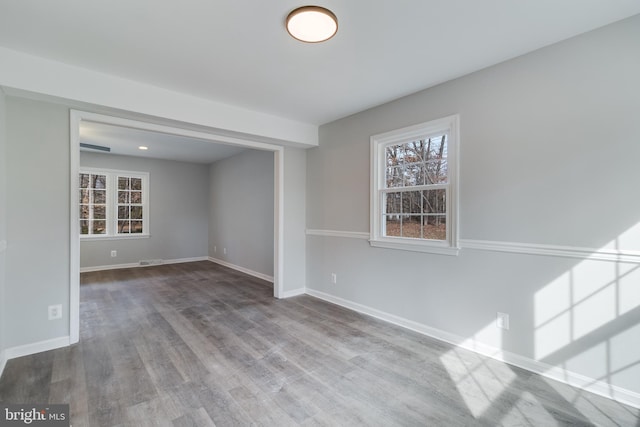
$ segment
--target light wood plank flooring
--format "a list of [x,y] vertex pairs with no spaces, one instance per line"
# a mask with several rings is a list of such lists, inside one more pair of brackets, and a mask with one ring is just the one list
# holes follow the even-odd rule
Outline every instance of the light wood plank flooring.
[[573,425],[640,426],[639,411],[543,378],[533,374],[307,296],[276,301],[267,283],[209,262],[201,262],[82,274],[81,295],[81,342],[75,346],[10,360],[0,381],[0,401],[14,403],[70,403],[72,426],[226,426],[237,425],[286,426],[492,426],[499,425],[532,426]]

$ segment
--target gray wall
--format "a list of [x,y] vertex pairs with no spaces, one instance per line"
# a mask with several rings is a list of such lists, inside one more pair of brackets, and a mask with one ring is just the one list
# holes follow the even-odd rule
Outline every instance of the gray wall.
[[[111,240],[82,240],[80,262],[81,268],[122,264],[137,263],[141,260],[157,259],[172,260],[207,256],[208,222],[208,165],[96,153],[81,152],[80,161],[81,167],[91,167],[132,171],[149,173],[149,210],[150,238]],[[117,257],[110,257],[111,250],[117,250]]]
[[[6,321],[5,334],[5,344],[7,348],[69,335],[69,320],[68,316],[70,270],[69,261],[69,211],[70,207],[69,190],[69,109],[62,106],[12,97],[6,97],[7,119],[6,127],[7,135],[6,159],[7,175],[7,240],[4,314]],[[47,307],[52,304],[63,304],[63,319],[51,321],[47,320]]]
[[[633,228],[640,220],[640,198],[635,195],[640,176],[640,78],[640,16],[638,16],[321,127],[319,147],[307,151],[307,225],[308,229],[369,232],[369,136],[457,113],[461,116],[460,227],[462,239],[580,247],[640,250],[640,227]],[[511,353],[557,366],[640,393],[640,313],[640,267],[634,264],[464,249],[455,257],[371,248],[366,240],[310,235],[307,239],[307,288],[423,324],[477,343],[503,348]],[[494,327],[497,310],[511,315],[511,330],[502,332]],[[337,273],[338,285],[329,283],[332,272]]]
[[6,206],[7,200],[6,191],[7,193],[6,182],[6,109],[4,92],[0,89],[0,364],[2,359],[2,354],[5,348],[4,342],[6,321],[5,317],[6,307],[6,302],[4,293],[5,287],[5,271],[6,265],[5,261],[6,253],[2,246],[6,244],[7,221],[6,217],[7,211]]
[[274,154],[268,151],[248,150],[232,157],[213,163],[209,169],[209,256],[271,277],[273,276],[274,254]]

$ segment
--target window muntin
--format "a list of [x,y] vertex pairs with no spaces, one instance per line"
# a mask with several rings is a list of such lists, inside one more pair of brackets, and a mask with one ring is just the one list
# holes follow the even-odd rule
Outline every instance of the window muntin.
[[440,253],[457,253],[457,173],[457,115],[371,137],[372,158],[371,231],[371,245]]
[[148,173],[119,171],[85,168],[80,171],[79,177],[80,195],[80,235],[84,238],[148,235]]

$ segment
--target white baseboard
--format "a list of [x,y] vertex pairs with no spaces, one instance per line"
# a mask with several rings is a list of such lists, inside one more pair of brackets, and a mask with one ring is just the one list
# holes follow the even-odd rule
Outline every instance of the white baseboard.
[[281,299],[291,298],[293,297],[306,294],[307,293],[305,288],[299,288],[297,289],[296,289],[284,292],[283,294],[278,297]]
[[244,273],[252,276],[272,283],[274,282],[274,278],[265,274],[254,271],[247,268],[243,267],[221,260],[211,257],[207,257],[208,260],[215,263]]
[[47,340],[9,348],[4,351],[4,358],[8,360],[19,357],[25,356],[42,352],[68,346],[70,345],[70,336],[65,336]]
[[491,346],[480,343],[469,344],[469,340],[460,336],[363,305],[322,292],[310,289],[306,289],[307,294],[315,297],[405,328],[419,333],[483,355],[527,370],[540,375],[613,400],[640,409],[640,394],[632,391],[608,384],[604,382],[532,359]]
[[[140,265],[140,263],[127,263],[125,264],[118,264],[98,266],[88,267],[81,267],[80,270],[81,273],[88,272],[102,271],[119,269],[132,268],[152,266],[152,265]],[[209,259],[206,255],[201,257],[196,257],[176,259],[163,260],[158,264],[153,264],[153,265],[174,264],[201,261],[205,261]]]

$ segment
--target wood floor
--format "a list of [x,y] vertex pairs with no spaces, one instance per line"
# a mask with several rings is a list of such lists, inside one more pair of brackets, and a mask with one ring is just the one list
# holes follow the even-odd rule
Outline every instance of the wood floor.
[[0,380],[0,401],[8,403],[70,403],[72,426],[290,426],[396,426],[542,426],[565,425],[640,426],[639,411],[510,366],[307,296],[277,301],[267,283],[206,261],[124,270],[84,273],[81,280],[81,341],[75,346],[10,360]]

